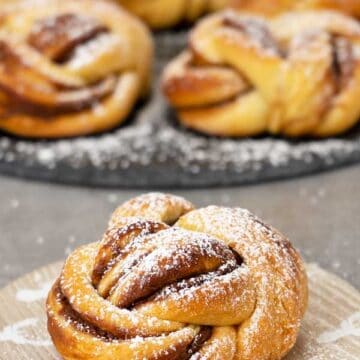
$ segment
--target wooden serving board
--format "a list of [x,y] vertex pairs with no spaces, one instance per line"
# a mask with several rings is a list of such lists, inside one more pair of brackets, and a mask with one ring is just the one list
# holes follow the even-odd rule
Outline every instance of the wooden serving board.
[[[304,320],[301,332],[296,345],[292,352],[287,356],[286,360],[360,360],[360,293],[347,283],[335,276],[321,269],[317,265],[311,264],[308,269],[310,288],[310,300],[308,312]],[[56,263],[29,274],[12,283],[0,291],[0,359],[32,360],[39,359],[60,359],[51,343],[46,331],[46,319],[44,307],[45,297],[51,284],[60,272],[61,264]]]

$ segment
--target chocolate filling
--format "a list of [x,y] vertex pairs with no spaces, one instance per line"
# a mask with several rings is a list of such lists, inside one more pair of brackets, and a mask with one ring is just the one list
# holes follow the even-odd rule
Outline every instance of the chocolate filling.
[[28,43],[40,52],[52,60],[58,62],[65,61],[77,45],[90,40],[99,34],[108,31],[106,27],[90,17],[86,17],[73,14],[63,14],[56,16],[47,18],[37,21],[28,37]]
[[248,36],[252,41],[260,47],[266,50],[270,50],[279,55],[281,54],[281,52],[277,42],[273,36],[271,32],[265,23],[259,19],[253,18],[242,18],[231,13],[229,13],[224,16],[223,25],[230,27],[242,32]]
[[[59,279],[54,289],[57,300],[62,303],[62,308],[59,314],[61,316],[75,329],[80,332],[88,334],[105,342],[112,342],[133,338],[124,331],[124,332],[122,337],[117,337],[91,324],[82,318],[80,314],[73,309],[64,295],[62,294]],[[181,343],[170,349],[164,349],[164,354],[157,354],[153,359],[162,360],[187,360],[198,352],[206,341],[210,339],[212,334],[212,328],[208,326],[201,326],[200,330],[191,343],[185,348]]]
[[119,256],[126,256],[128,252],[124,251],[124,248],[133,241],[140,236],[149,235],[165,229],[167,226],[161,223],[150,221],[140,221],[118,229],[110,229],[105,235],[105,240],[96,258],[94,268],[92,275],[92,282],[95,287],[97,287],[105,273],[115,266]]
[[212,328],[208,326],[202,326],[200,330],[187,350],[185,354],[179,356],[178,360],[188,360],[200,350],[206,341],[207,341],[211,338],[212,332]]
[[73,328],[81,332],[89,334],[97,338],[101,338],[103,341],[108,342],[118,340],[118,338],[111,334],[89,323],[82,318],[81,315],[74,310],[69,303],[67,299],[62,293],[60,286],[60,281],[58,280],[57,284],[54,291],[57,299],[62,304],[62,308],[59,314],[60,316],[64,317]]
[[30,68],[26,63],[26,59],[22,59],[5,41],[0,41],[0,89],[7,95],[6,102],[7,114],[10,116],[15,114],[24,113],[37,116],[44,118],[75,111],[79,111],[93,105],[113,92],[116,86],[117,81],[115,76],[109,76],[101,81],[86,87],[73,89],[60,84],[55,83],[34,69]]
[[219,277],[229,274],[241,266],[244,262],[240,255],[234,251],[235,250],[230,249],[236,260],[236,264],[228,263],[224,264],[214,271],[208,273],[200,274],[197,276],[191,276],[179,279],[175,282],[168,284],[163,284],[163,288],[159,290],[155,290],[147,296],[143,298],[137,300],[130,306],[127,308],[131,309],[135,308],[146,302],[157,301],[165,300],[168,294],[177,293],[183,290],[199,287],[212,280]]
[[333,61],[332,64],[332,71],[338,85],[338,91],[340,91],[347,86],[353,75],[355,67],[355,63],[352,45],[351,44],[348,39],[338,36],[333,36],[332,39]]
[[[0,88],[4,95],[4,116],[11,116],[19,114],[25,114],[42,118],[47,118],[88,109],[108,96],[115,90],[117,83],[117,78],[111,74],[102,80],[83,87],[74,87],[68,86],[48,77],[35,68],[29,66],[12,45],[4,40],[0,40]],[[60,63],[67,60],[78,45],[92,39],[101,33],[108,32],[107,28],[92,18],[71,14],[64,14],[39,20],[34,25],[27,39],[27,43],[52,61]]]

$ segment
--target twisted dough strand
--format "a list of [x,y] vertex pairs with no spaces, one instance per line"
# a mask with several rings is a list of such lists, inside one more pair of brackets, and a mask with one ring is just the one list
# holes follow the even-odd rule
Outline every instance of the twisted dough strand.
[[109,129],[123,122],[133,108],[139,97],[146,94],[149,86],[153,47],[150,35],[144,25],[134,17],[115,5],[105,1],[37,0],[22,0],[10,5],[3,5],[0,10],[1,21],[0,28],[0,128],[15,134],[28,137],[66,137],[94,133]]
[[[118,208],[112,217],[109,228],[101,242],[81,247],[68,257],[61,274],[50,293],[47,301],[48,327],[55,345],[65,359],[108,359],[112,357],[124,359],[259,359],[270,360],[281,359],[294,345],[307,301],[307,284],[305,272],[300,257],[286,238],[245,210],[214,207],[192,210],[193,206],[182,198],[161,194],[149,194],[131,200]],[[164,218],[168,219],[168,224],[161,222]],[[176,216],[179,220],[171,227]]]
[[335,12],[311,12],[289,13],[269,21],[249,15],[242,15],[228,11],[211,16],[200,22],[190,35],[189,48],[169,65],[165,71],[163,79],[163,90],[172,105],[176,108],[181,122],[186,126],[205,133],[226,136],[250,136],[267,132],[295,137],[304,136],[326,137],[345,132],[357,123],[360,115],[360,104],[357,100],[360,94],[360,64],[359,55],[360,25],[350,18]]

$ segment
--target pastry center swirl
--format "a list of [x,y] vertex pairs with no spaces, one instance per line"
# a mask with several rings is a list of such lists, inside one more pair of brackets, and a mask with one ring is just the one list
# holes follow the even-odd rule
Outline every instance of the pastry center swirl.
[[[240,277],[247,276],[242,257],[223,242],[209,235],[166,225],[157,221],[140,220],[120,228],[109,228],[102,241],[91,248],[87,247],[69,257],[55,291],[58,302],[62,304],[61,314],[76,330],[101,339],[107,342],[153,336],[161,337],[183,329],[193,329],[194,335],[191,340],[177,345],[174,359],[190,359],[212,337],[214,325],[219,326],[235,325],[245,317],[249,316],[254,308],[254,300],[248,301],[249,294],[241,294],[242,281]],[[134,317],[129,324],[123,319],[120,327],[115,315],[108,314],[111,308],[114,313],[115,306],[122,316]],[[152,329],[137,327],[137,318],[148,321]],[[80,265],[79,257],[88,257],[87,261]],[[245,301],[246,305],[241,313],[237,310]],[[207,304],[199,310],[199,302]]]
[[[88,109],[106,99],[113,94],[118,83],[119,72],[121,69],[119,57],[120,42],[113,30],[98,19],[77,13],[65,12],[36,19],[20,37],[13,30],[0,35],[0,88],[4,93],[7,105],[6,112],[3,116],[14,116],[18,114],[26,114],[37,117],[48,118],[69,114],[83,110]],[[113,58],[112,65],[106,65],[109,57]]]
[[[131,225],[110,236],[100,248],[94,267],[93,282],[101,296],[105,298],[115,305],[122,308],[140,308],[148,301],[162,301],[172,294],[176,293],[186,297],[188,288],[198,287],[215,277],[228,274],[241,265],[242,261],[230,248],[212,237],[175,228],[164,229],[164,225],[148,222]],[[100,279],[99,274],[103,274]]]
[[245,210],[214,207],[192,210],[192,205],[178,198],[159,194],[151,194],[128,201],[114,212],[106,232],[101,241],[81,247],[69,256],[58,279],[48,297],[47,306],[49,331],[59,352],[70,359],[105,359],[192,360],[216,358],[221,359],[268,359],[276,344],[277,353],[270,359],[280,359],[293,346],[307,302],[306,278],[299,257],[286,238]]

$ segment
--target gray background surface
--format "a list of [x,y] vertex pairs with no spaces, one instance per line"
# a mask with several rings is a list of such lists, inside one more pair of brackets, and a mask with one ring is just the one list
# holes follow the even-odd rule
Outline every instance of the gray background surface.
[[[171,191],[188,198],[198,206],[214,204],[246,207],[284,232],[301,251],[306,261],[318,263],[324,268],[338,274],[359,289],[360,281],[360,165],[293,180],[275,182],[252,186],[187,191]],[[0,176],[0,287],[19,276],[54,261],[64,259],[68,253],[78,245],[99,239],[105,228],[110,214],[117,204],[140,193],[140,191],[108,190],[43,184]]]

